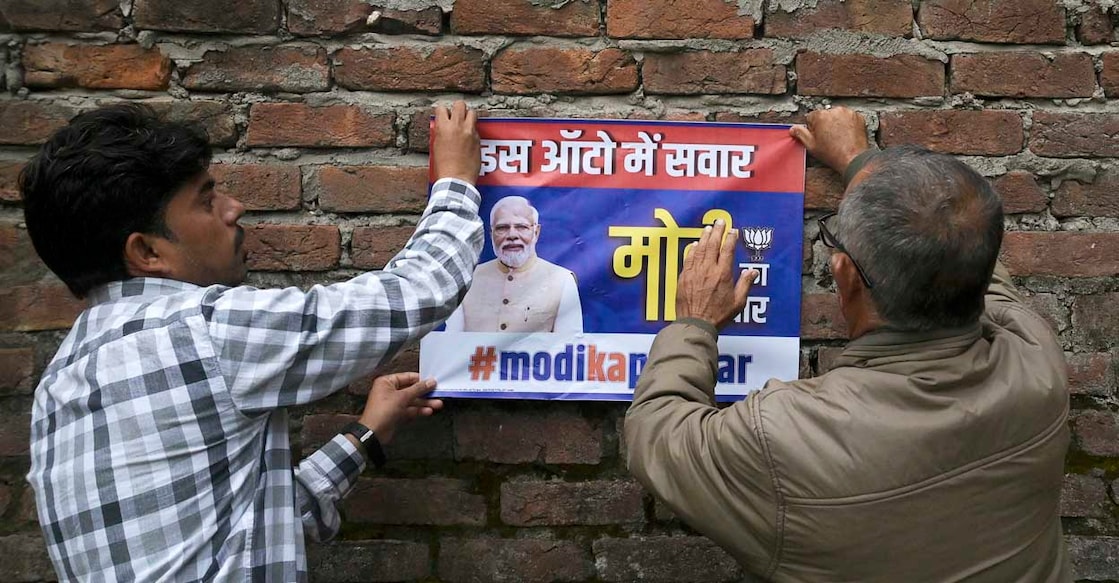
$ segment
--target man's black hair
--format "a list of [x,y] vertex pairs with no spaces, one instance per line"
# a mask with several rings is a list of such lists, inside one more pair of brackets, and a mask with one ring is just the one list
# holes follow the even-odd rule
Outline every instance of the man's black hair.
[[205,132],[195,126],[161,120],[150,107],[133,103],[112,105],[78,115],[67,126],[57,131],[22,171],[20,181],[27,228],[34,247],[45,264],[81,299],[94,287],[128,278],[123,253],[127,237],[135,232],[171,237],[164,220],[165,207],[175,193],[209,166],[212,154]]

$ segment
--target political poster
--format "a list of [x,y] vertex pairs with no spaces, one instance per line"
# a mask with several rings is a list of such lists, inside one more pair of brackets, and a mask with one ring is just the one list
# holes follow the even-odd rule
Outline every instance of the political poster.
[[725,123],[489,118],[479,120],[483,161],[478,181],[487,241],[469,293],[445,326],[423,338],[420,355],[421,375],[438,379],[441,397],[590,400],[630,400],[656,333],[676,319],[676,290],[686,247],[699,239],[704,227],[720,219],[737,231],[736,258],[740,268],[760,271],[746,307],[720,334],[716,395],[721,402],[740,399],[772,377],[791,380],[798,376],[805,152],[783,125]]

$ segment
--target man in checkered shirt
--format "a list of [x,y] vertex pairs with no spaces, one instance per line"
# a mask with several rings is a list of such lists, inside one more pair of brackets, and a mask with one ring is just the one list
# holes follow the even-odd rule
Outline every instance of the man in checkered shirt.
[[480,159],[474,114],[460,101],[450,111],[436,107],[432,166],[437,180],[414,236],[382,271],[363,274],[347,282],[309,289],[260,290],[240,285],[246,273],[240,203],[216,190],[208,169],[212,153],[204,133],[190,126],[162,121],[141,105],[118,105],[82,114],[54,135],[27,166],[22,182],[27,228],[38,254],[77,296],[90,300],[37,386],[32,420],[30,481],[52,561],[62,580],[163,581],[306,581],[305,533],[320,541],[335,535],[341,522],[336,506],[368,464],[385,462],[379,443],[388,442],[401,420],[434,413],[443,403],[425,398],[435,384],[412,373],[376,378],[359,422],[293,466],[285,408],[320,400],[364,376],[447,319],[467,290],[483,240],[474,185]]

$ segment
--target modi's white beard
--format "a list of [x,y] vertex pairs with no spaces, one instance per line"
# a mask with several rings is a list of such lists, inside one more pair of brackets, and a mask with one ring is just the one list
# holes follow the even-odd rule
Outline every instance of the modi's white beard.
[[504,251],[498,248],[495,243],[491,242],[491,245],[495,254],[500,261],[508,267],[516,269],[521,267],[531,258],[536,255],[535,248],[535,242],[529,243],[524,243],[523,249],[519,251]]

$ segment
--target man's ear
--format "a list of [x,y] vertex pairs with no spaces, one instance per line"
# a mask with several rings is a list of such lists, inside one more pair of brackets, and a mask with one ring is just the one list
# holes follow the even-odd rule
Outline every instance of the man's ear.
[[126,240],[123,253],[126,270],[132,277],[165,277],[169,272],[169,267],[159,252],[160,245],[156,241],[158,237],[133,231]]
[[847,254],[842,252],[834,252],[829,259],[832,274],[838,288],[841,301],[846,300],[850,301],[863,296],[867,291],[853,262]]

